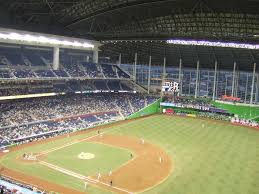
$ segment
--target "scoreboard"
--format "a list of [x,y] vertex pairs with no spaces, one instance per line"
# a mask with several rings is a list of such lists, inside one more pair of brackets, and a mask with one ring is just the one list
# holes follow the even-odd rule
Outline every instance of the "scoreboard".
[[175,82],[167,81],[165,81],[162,86],[162,91],[167,93],[169,92],[170,94],[170,92],[174,93],[178,93],[179,91],[179,83]]

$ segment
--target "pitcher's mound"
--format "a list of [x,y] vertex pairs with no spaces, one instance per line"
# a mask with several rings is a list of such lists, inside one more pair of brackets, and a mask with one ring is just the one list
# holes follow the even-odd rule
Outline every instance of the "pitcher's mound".
[[82,153],[78,154],[78,158],[83,160],[87,160],[95,158],[95,155],[91,153],[87,153],[81,152]]

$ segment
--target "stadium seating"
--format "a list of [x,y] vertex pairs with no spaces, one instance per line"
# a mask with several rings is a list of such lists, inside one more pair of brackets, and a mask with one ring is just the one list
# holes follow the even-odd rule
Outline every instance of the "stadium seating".
[[70,91],[75,91],[76,92],[80,91],[81,93],[81,87],[79,82],[75,81],[70,81],[72,82],[68,82],[67,86]]
[[54,84],[53,87],[53,92],[59,93],[63,92],[67,92],[68,90],[67,85],[62,83],[58,84]]
[[123,71],[118,67],[116,67],[117,69],[117,73],[120,79],[121,78],[130,78],[130,76]]
[[[61,70],[52,70],[51,65],[53,58],[50,51],[44,51],[24,50],[17,48],[0,48],[0,72],[6,71],[4,73],[0,73],[0,78],[10,79],[29,78],[37,78],[35,77],[44,78],[52,78],[56,77],[60,78],[75,77],[106,78],[125,78],[129,79],[131,77],[121,69],[115,65],[107,64],[97,64],[89,62],[73,62],[70,57],[66,54],[61,54],[60,58],[60,62]],[[9,73],[5,73],[7,70]]]
[[8,61],[5,56],[1,56],[0,54],[0,67],[4,67],[8,66]]
[[137,112],[139,109],[139,107],[144,107],[145,105],[145,100],[144,96],[140,95],[129,95],[128,97],[133,109],[133,112]]
[[35,73],[31,71],[19,70],[15,70],[17,71],[13,71],[13,75],[14,74],[16,78],[31,78],[36,77]]
[[5,79],[9,78],[13,78],[12,77],[9,71],[7,70],[0,70],[0,78],[5,78]]
[[83,117],[83,120],[88,121],[86,122],[93,123],[99,121],[100,121],[96,116],[92,115],[91,116]]
[[69,65],[64,65],[65,68],[68,73],[71,77],[85,77],[87,76],[85,71],[84,71],[79,67],[81,66],[76,64],[73,64]]
[[[40,120],[45,120],[52,119],[58,117],[64,117],[74,115],[79,115],[87,113],[104,111],[113,110],[117,110],[118,106],[121,109],[126,109],[125,116],[139,110],[145,106],[145,96],[138,94],[116,93],[112,93],[104,94],[99,93],[95,94],[80,94],[76,95],[74,94],[62,96],[49,97],[41,98],[41,100],[37,99],[26,99],[12,102],[12,103],[0,103],[1,112],[0,123],[0,127],[30,122],[34,122]],[[149,97],[150,99],[148,103],[152,103],[157,98],[153,97]],[[49,88],[38,88],[45,90],[44,92],[49,90]],[[130,104],[133,106],[134,110],[130,110]]]
[[129,91],[131,90],[130,87],[129,88],[126,84],[122,83],[120,84],[121,86],[122,90]]
[[26,64],[24,61],[23,57],[22,57],[21,53],[9,52],[8,53],[4,53],[6,54],[4,55],[10,63],[11,65],[16,66],[20,65],[25,66]]
[[52,71],[50,70],[41,70],[39,71],[35,71],[35,73],[36,73],[38,77],[46,77],[51,78],[52,77],[56,77]]
[[24,194],[34,194],[36,193],[47,194],[47,192],[40,190],[39,190],[34,187],[30,185],[25,183],[17,182],[17,181],[10,178],[11,177],[5,177],[3,174],[0,179],[0,185],[1,193],[3,192],[5,194],[11,194],[15,193]]
[[28,54],[25,54],[26,58],[30,61],[33,66],[44,66],[46,65],[39,55],[30,53],[26,53]]
[[[97,90],[114,91],[133,91],[133,89],[123,83],[119,81],[108,81],[107,85],[106,84],[107,81],[101,80],[95,81],[95,82],[91,80],[86,80],[84,81],[62,81],[54,82],[50,84],[49,82],[42,82],[30,84],[20,85],[17,83],[15,87],[16,88],[9,88],[4,85],[5,84],[0,85],[0,96],[26,95],[27,94],[50,93],[48,92],[64,93],[87,92],[93,92]],[[18,75],[22,78],[22,73]]]
[[66,71],[62,70],[53,70],[53,71],[56,75],[58,77],[69,77]]
[[88,74],[88,76],[92,78],[99,77],[103,77],[97,67],[97,64],[91,63],[82,63],[82,65],[85,69]]
[[113,66],[111,65],[101,64],[102,69],[105,76],[105,77],[116,78],[118,77],[115,71],[114,70]]
[[7,66],[7,64],[2,62],[0,62],[0,68],[2,66],[3,67]]
[[139,110],[149,103],[153,102],[158,98],[154,97],[147,97],[141,94],[113,93],[98,93],[94,94],[84,94],[59,96],[30,99],[21,100],[3,103],[0,104],[0,138],[0,146],[3,146],[11,142],[25,139],[27,140],[33,137],[39,137],[40,134],[44,134],[48,132],[55,131],[55,132],[86,128],[95,124],[102,123],[111,120],[116,120],[121,117],[121,113],[125,117]]
[[146,96],[146,98],[147,104],[151,104],[155,101],[154,97],[150,96]]
[[[60,77],[58,78],[77,77],[103,78],[118,78],[124,78],[128,79],[131,77],[115,65],[101,64],[102,65],[91,63],[87,63],[85,62],[77,64],[72,64],[68,63],[63,65],[62,70],[54,70],[52,69],[46,70],[46,64],[39,55],[35,55],[33,54],[24,56],[20,53],[16,54],[17,53],[9,53],[4,56],[0,56],[0,71],[0,78],[13,78],[17,79],[22,78],[35,78],[33,77],[49,78]],[[28,70],[28,65],[34,66],[34,69]],[[11,65],[10,68],[6,62],[7,60],[7,58]],[[41,67],[37,71],[37,67]],[[18,68],[14,66],[20,66]],[[45,67],[45,70],[41,69]]]
[[122,90],[120,86],[120,82],[118,81],[108,81],[107,86],[108,84],[109,89],[112,90],[117,91]]
[[105,81],[97,80],[99,81],[94,81],[94,84],[97,90],[104,90],[108,91],[110,89],[107,88],[106,81]]
[[[82,92],[90,91],[94,91],[97,90],[95,86],[92,82],[84,81],[85,82],[81,82],[81,88]],[[129,89],[128,91],[130,91]]]

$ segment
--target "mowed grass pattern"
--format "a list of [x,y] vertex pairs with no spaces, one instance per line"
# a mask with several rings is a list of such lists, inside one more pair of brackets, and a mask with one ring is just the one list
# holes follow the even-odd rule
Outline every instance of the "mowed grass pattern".
[[158,186],[153,189],[145,193],[152,194],[209,194],[259,194],[259,132],[244,127],[236,126],[226,123],[209,120],[204,120],[192,118],[164,116],[160,115],[136,121],[132,123],[121,126],[119,130],[112,133],[118,133],[129,136],[135,136],[139,138],[143,137],[147,140],[164,148],[171,156],[174,162],[174,168],[170,177]]
[[[101,174],[105,173],[107,174],[111,171],[126,163],[130,158],[130,151],[123,149],[121,149],[107,145],[97,143],[81,142],[65,148],[49,153],[44,160],[50,163],[58,166],[86,176],[96,175],[100,172]],[[78,156],[81,152],[94,154],[95,158],[87,160],[83,160],[78,158]]]
[[[172,158],[174,165],[171,175],[163,182],[159,185],[145,192],[148,194],[259,194],[259,132],[245,127],[235,126],[227,123],[210,120],[204,120],[192,118],[156,115],[154,116],[140,119],[104,129],[108,134],[119,134],[144,139],[163,148]],[[11,153],[1,160],[4,165],[30,174],[39,176],[57,183],[68,186],[75,189],[82,190],[83,186],[82,182],[74,178],[66,176],[40,165],[30,165],[18,164],[14,159],[17,154],[21,154],[26,150],[22,150],[16,153]],[[51,147],[59,146],[74,139],[88,136],[92,134],[96,134],[96,131],[91,133],[63,139],[44,145],[35,146],[25,149],[32,151],[36,151],[45,150]],[[105,194],[109,192],[95,187],[90,187],[89,193]],[[119,158],[115,155],[114,161]],[[98,164],[95,169],[99,169]]]

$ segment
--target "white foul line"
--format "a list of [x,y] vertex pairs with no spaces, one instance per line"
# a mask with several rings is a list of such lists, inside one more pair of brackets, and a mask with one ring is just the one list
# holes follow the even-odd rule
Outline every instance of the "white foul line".
[[66,144],[62,146],[53,148],[40,153],[36,155],[35,156],[37,157],[43,155],[45,155],[54,151],[65,148],[66,147],[68,147],[75,144],[88,140],[95,137],[99,136],[99,134],[95,135],[85,138],[84,139],[75,141],[71,143]]
[[[44,161],[40,161],[39,159],[39,163],[48,167],[57,171],[61,172],[61,173],[69,175],[82,180],[86,180],[91,183],[96,184],[98,183],[106,186],[111,187],[110,185],[104,182],[102,182],[98,180],[91,178],[87,176],[82,175],[69,170],[63,168],[46,162]],[[112,186],[112,188],[113,188],[120,191],[130,194],[134,194],[133,193],[129,191],[118,187]]]
[[[86,180],[91,183],[96,184],[97,182],[103,185],[111,187],[110,186],[110,185],[106,183],[100,181],[74,172],[60,167],[46,162],[41,160],[38,160],[40,164],[44,165],[50,168],[60,172],[74,177],[82,180]],[[45,155],[54,151],[65,148],[78,143],[91,139],[100,135],[101,134],[96,134],[98,135],[95,135],[85,138],[84,139],[69,143],[62,146],[50,149],[36,155],[35,155],[37,159],[38,156]],[[133,194],[133,192],[128,191],[124,189],[114,186],[112,186],[112,188],[129,194]],[[108,131],[101,133],[107,133]]]
[[[82,142],[86,140],[88,140],[95,137],[99,136],[101,134],[97,134],[83,139],[82,140],[78,140],[64,145],[59,147],[53,148],[40,153],[36,155],[35,156],[37,157],[43,155],[45,155],[54,151],[65,148],[66,147],[68,147],[75,144]],[[107,131],[100,133],[103,134],[107,133],[113,130],[116,130],[116,128],[113,128],[109,130],[105,130]],[[141,120],[144,120],[148,118],[147,116],[146,118],[142,118]]]
[[[38,160],[40,164],[44,165],[50,168],[63,173],[80,179],[87,180],[90,182],[96,183],[98,181],[98,183],[99,183],[106,186],[110,186],[109,184],[102,182],[99,181],[100,180],[93,179],[68,170],[43,161],[39,160]],[[35,155],[37,159],[38,156],[45,155],[54,151],[65,148],[70,146],[84,141],[98,136],[101,134],[97,134],[83,139],[82,140],[78,140],[64,145],[59,147],[53,148],[40,153],[36,155]],[[117,187],[112,186],[114,187],[111,188],[117,189],[117,190],[125,192],[129,194],[133,194],[133,192],[130,192],[124,189]],[[108,131],[107,129],[106,131],[101,133],[102,134],[104,134],[116,129],[117,128],[113,128]],[[140,120],[144,119],[148,119],[146,118],[143,118]]]

